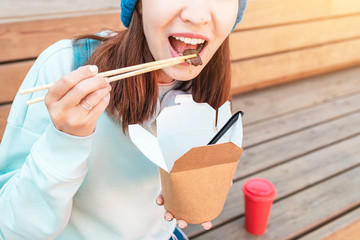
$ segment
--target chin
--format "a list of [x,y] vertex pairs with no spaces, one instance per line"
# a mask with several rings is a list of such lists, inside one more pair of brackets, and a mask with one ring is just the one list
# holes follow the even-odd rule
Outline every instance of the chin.
[[173,79],[180,81],[189,81],[193,79],[198,76],[203,68],[203,66],[201,69],[197,69],[198,67],[191,66],[191,74],[189,68],[190,67],[185,67],[185,69],[177,70],[179,69],[164,69],[164,71],[167,75]]

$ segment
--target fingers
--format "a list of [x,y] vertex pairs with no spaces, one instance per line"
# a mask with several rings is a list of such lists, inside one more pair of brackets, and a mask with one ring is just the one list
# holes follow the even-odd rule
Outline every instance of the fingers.
[[[92,92],[86,96],[82,99],[78,101],[79,103],[77,104],[78,108],[83,107],[84,110],[85,108],[86,107],[90,107],[91,109],[95,106],[96,106],[103,100],[106,95],[110,93],[111,89],[110,85],[107,86],[107,87],[96,90],[93,92]],[[92,112],[94,111],[90,111],[89,113]],[[81,109],[78,110],[81,111]],[[64,101],[66,101],[65,99]]]
[[[181,220],[177,220],[177,226],[182,229],[186,228],[188,225],[189,224],[185,221],[180,219]],[[166,212],[164,215],[165,220],[170,221],[171,221],[175,218],[174,217],[170,212]],[[206,230],[208,230],[212,228],[212,223],[210,222],[205,222],[200,225]]]
[[177,220],[177,226],[182,229],[186,228],[187,226],[187,222],[186,222],[183,220]]
[[[182,229],[187,227],[187,222],[183,220],[177,220],[177,226]],[[166,212],[164,215],[165,220],[170,221],[171,221],[175,218],[173,216],[170,212]]]
[[68,92],[60,101],[63,105],[64,106],[75,106],[79,104],[82,99],[86,97],[86,99],[94,105],[95,105],[107,94],[105,93],[111,90],[111,88],[107,78],[105,79],[101,77],[94,77],[83,80],[77,84],[70,90]]
[[212,227],[212,223],[210,222],[205,222],[200,225],[206,230],[208,230]]
[[173,216],[170,212],[166,212],[164,215],[165,220],[170,221],[172,221],[174,217]]
[[103,112],[106,108],[110,100],[110,93],[107,93],[101,101],[89,111],[81,106],[82,109],[79,109],[79,106],[75,108],[67,109],[63,111],[56,108],[49,107],[49,113],[55,127],[60,131],[76,136],[88,136],[93,133],[98,119]]
[[[189,224],[185,221],[180,219],[181,220],[177,220],[177,226],[182,229],[187,227],[188,225]],[[160,193],[156,200],[156,203],[160,206],[162,206],[164,204],[164,200],[162,196],[162,193]],[[172,221],[174,218],[174,217],[170,212],[166,212],[164,215],[164,219],[168,221]],[[208,230],[212,227],[212,223],[210,222],[205,222],[200,225],[206,230]]]
[[156,201],[157,205],[162,206],[164,204],[164,200],[161,194],[160,192],[160,194],[157,198]]
[[111,87],[107,79],[97,76],[98,70],[96,66],[84,66],[64,76],[50,88],[45,98],[45,103],[52,121],[57,129],[66,133],[77,136],[88,136],[94,131],[98,118],[105,110],[110,100],[110,95]]
[[107,90],[106,89],[104,96],[98,101],[97,102],[94,108],[90,111],[89,112],[89,119],[98,119],[98,118],[104,111],[108,105],[110,100],[110,92]]
[[60,99],[71,89],[77,84],[81,81],[85,79],[90,78],[98,74],[98,70],[97,66],[93,65],[89,66],[85,66],[81,67],[76,70],[69,73],[65,75],[50,88],[48,92],[47,97],[49,101],[56,101]]

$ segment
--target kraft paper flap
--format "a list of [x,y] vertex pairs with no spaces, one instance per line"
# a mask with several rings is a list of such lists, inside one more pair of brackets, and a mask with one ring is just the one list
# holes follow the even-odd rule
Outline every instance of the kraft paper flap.
[[235,162],[227,163],[210,167],[174,173],[168,173],[161,169],[160,170],[163,197],[165,209],[173,214],[175,218],[184,220],[189,223],[197,224],[213,220],[215,218],[219,215],[223,208],[231,183],[231,181],[238,165],[238,161]]
[[[132,141],[150,160],[163,169],[168,172],[172,169],[174,162],[191,149],[195,147],[204,146],[209,142],[227,121],[231,117],[230,104],[229,102],[224,103],[218,110],[218,126],[215,128],[216,111],[211,106],[206,103],[197,103],[193,101],[191,94],[185,95],[177,95],[175,101],[179,105],[165,107],[157,119],[157,125],[158,137],[154,136],[137,124],[133,125],[129,125],[129,134]],[[241,118],[240,118],[218,142],[219,143],[232,142],[240,147],[242,143],[242,127]]]
[[239,160],[243,150],[234,144],[230,142],[226,143],[218,144],[194,148],[184,154],[181,158],[176,161],[170,173],[175,173],[180,172],[197,169],[209,167],[217,165],[236,162]]

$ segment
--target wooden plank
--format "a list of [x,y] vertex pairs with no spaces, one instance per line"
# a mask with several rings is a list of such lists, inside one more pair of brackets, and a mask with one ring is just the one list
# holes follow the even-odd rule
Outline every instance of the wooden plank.
[[247,31],[236,32],[230,35],[230,41],[232,56],[232,60],[237,60],[270,54],[323,44],[338,41],[345,40],[356,37],[360,37],[360,15],[354,15],[356,16],[351,16],[333,19],[324,19],[310,22],[306,22],[266,28],[255,29]]
[[[231,222],[197,237],[193,239],[199,240],[204,239],[247,239],[252,240],[288,239],[296,236],[310,229],[319,225],[333,217],[346,211],[352,207],[360,205],[360,191],[358,191],[358,183],[360,179],[360,167],[355,168],[321,183],[315,185],[302,191],[275,203],[271,212],[266,234],[259,236],[248,234],[244,227],[244,218],[241,217]],[[319,165],[319,175],[325,165]],[[338,158],[337,161],[341,162],[344,158]],[[287,181],[293,177],[289,176],[286,179]],[[306,178],[301,176],[300,178],[306,181]],[[359,160],[359,154],[356,159]],[[310,175],[315,177],[315,174]],[[302,166],[305,164],[298,164]]]
[[359,238],[360,234],[360,220],[357,221],[342,229],[328,237],[323,240],[334,240],[351,239],[355,239]]
[[300,81],[289,83],[283,85],[248,93],[239,94],[233,97],[233,109],[237,110],[241,110],[245,112],[243,120],[245,126],[268,119],[278,117],[287,113],[292,112],[331,100],[331,99],[358,93],[360,92],[360,66],[352,68],[307,79]]
[[360,110],[360,93],[354,95],[348,96],[313,106],[309,108],[301,109],[297,111],[264,121],[245,126],[246,133],[244,139],[243,146],[246,148],[255,144],[257,144],[297,131],[301,130],[326,121],[332,119]]
[[21,22],[0,24],[0,46],[2,46],[0,58],[0,62],[10,61],[14,60],[34,58],[38,56],[42,51],[53,43],[61,39],[68,38],[72,38],[81,34],[91,34],[106,29],[120,29],[119,13],[114,14],[104,14],[100,15],[84,16],[65,18],[51,19],[44,21],[40,20],[36,21]]
[[340,217],[316,230],[298,239],[305,240],[322,239],[326,240],[345,239],[355,239],[360,236],[360,222],[359,218],[360,214],[360,208],[358,208]]
[[360,52],[360,39],[351,40],[315,47],[294,51],[242,61],[237,62],[232,65],[232,92],[237,93],[257,89],[293,80],[316,75],[327,72],[332,71],[350,66],[360,65],[360,57],[358,53]]
[[10,111],[11,105],[12,104],[9,104],[5,105],[0,105],[0,141],[2,137],[5,129],[8,115]]
[[[328,148],[320,150],[311,154],[302,157],[260,173],[254,175],[236,182],[231,187],[223,210],[219,216],[213,222],[214,226],[220,225],[226,220],[232,219],[243,216],[244,212],[244,203],[242,189],[243,184],[250,178],[259,177],[269,179],[275,186],[277,190],[277,199],[282,199],[294,193],[302,190],[347,169],[360,164],[360,151],[357,147],[360,143],[360,136],[335,144]],[[203,231],[198,225],[190,225],[186,231],[188,235],[192,236]],[[232,226],[232,231],[237,231],[239,227]],[[234,238],[223,238],[226,239],[236,239]],[[205,234],[205,236],[214,236],[210,235]],[[210,239],[219,239],[217,238],[207,238]],[[240,239],[248,239],[246,238],[237,238]]]
[[248,5],[241,23],[237,26],[236,30],[255,28],[299,22],[307,21],[315,19],[320,19],[360,13],[360,2],[356,0],[318,0],[314,1],[292,0],[291,1],[285,0],[248,0]]
[[290,159],[295,158],[323,147],[356,134],[360,133],[360,112],[327,122],[323,124],[319,125],[270,141],[251,148],[245,148],[234,177],[235,179],[240,178],[281,163]]
[[0,67],[0,86],[5,86],[0,89],[0,103],[7,103],[12,102],[12,101],[16,94],[21,84],[27,73],[31,67],[34,61],[22,61],[24,62],[20,62],[5,64],[1,64]]
[[0,2],[0,22],[9,21],[18,21],[16,20],[24,21],[26,17],[41,18],[42,16],[57,15],[62,15],[65,13],[82,13],[100,11],[113,9],[117,9],[119,12],[120,2],[117,0],[104,0],[100,1],[96,0],[72,0],[52,1],[40,0],[24,1],[20,1],[8,0],[4,0]]

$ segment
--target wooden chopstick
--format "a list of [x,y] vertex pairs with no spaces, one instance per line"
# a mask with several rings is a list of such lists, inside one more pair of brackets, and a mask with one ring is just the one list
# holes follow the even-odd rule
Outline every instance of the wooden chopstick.
[[[106,77],[137,70],[155,66],[162,65],[162,64],[176,62],[177,65],[178,63],[177,63],[180,59],[183,63],[186,59],[192,58],[198,56],[195,54],[191,54],[193,55],[189,55],[172,58],[160,60],[142,64],[137,65],[118,69],[108,71],[97,74],[97,76]],[[52,83],[48,84],[31,88],[20,90],[18,93],[22,95],[39,91],[45,90],[51,88],[54,84],[55,83]],[[154,69],[158,71],[159,68]],[[121,78],[117,80],[124,79],[122,78]],[[150,70],[153,71],[155,70]],[[136,75],[131,75],[134,76]]]
[[[186,60],[198,56],[195,54],[190,55],[162,60],[133,66],[128,67],[109,71],[100,73],[99,72],[98,76],[103,76],[101,77],[115,75],[113,76],[109,78],[110,82],[118,81],[119,80],[134,76],[164,68],[182,63]],[[41,86],[27,89],[21,91],[20,94],[24,94],[49,89],[54,83]],[[28,105],[39,102],[44,101],[45,95],[41,97],[36,98],[26,101],[27,106]],[[118,74],[120,75],[116,75],[114,74]],[[120,74],[118,73],[124,73]]]

